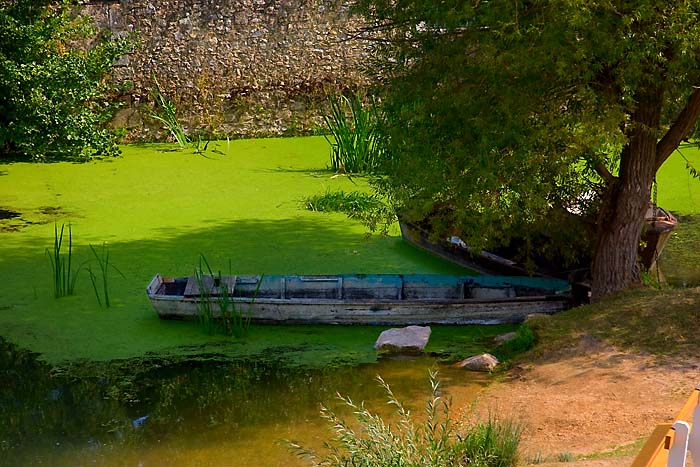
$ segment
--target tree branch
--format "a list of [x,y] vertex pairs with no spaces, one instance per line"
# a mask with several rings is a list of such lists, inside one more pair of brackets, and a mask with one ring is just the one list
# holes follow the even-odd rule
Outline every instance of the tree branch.
[[595,170],[598,174],[606,183],[608,185],[612,184],[616,178],[608,169],[602,162],[597,162],[594,167]]
[[689,133],[700,115],[700,88],[695,88],[692,94],[691,94],[685,107],[680,113],[677,118],[663,137],[657,144],[656,151],[656,169],[657,171],[666,160],[677,148],[681,142]]

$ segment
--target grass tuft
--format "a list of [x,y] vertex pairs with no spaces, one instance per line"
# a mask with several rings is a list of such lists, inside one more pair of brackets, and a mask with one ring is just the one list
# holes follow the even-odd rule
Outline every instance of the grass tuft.
[[[200,254],[199,264],[195,271],[195,276],[199,289],[200,299],[198,305],[198,321],[206,333],[212,335],[218,333],[239,338],[247,336],[249,331],[251,319],[250,310],[244,311],[242,306],[234,301],[233,291],[229,289],[229,285],[220,272],[214,273],[204,255]],[[263,275],[258,281],[250,306],[254,303],[262,283]]]
[[[440,386],[436,371],[431,371],[430,376],[431,395],[426,404],[425,421],[416,423],[412,415],[396,397],[387,383],[378,376],[377,380],[386,393],[388,404],[395,407],[398,421],[392,424],[366,409],[363,403],[357,404],[350,397],[338,395],[339,399],[351,410],[355,417],[355,424],[342,420],[333,410],[323,407],[322,416],[332,427],[335,436],[327,443],[328,453],[319,455],[293,442],[288,443],[292,450],[316,466],[345,467],[443,466],[508,467],[516,465],[521,432],[519,425],[509,422],[499,422],[493,419],[475,424],[463,435],[457,434],[450,418],[450,402],[440,396]],[[360,429],[352,428],[356,424]]]
[[[126,276],[115,266],[109,263],[109,252],[106,247],[104,242],[98,255],[98,252],[93,245],[89,245],[91,251],[98,265],[101,275],[102,294],[104,299],[104,303],[105,307],[110,308],[110,303],[108,281],[108,272],[110,268],[117,272],[122,278],[126,279]],[[99,305],[102,306],[102,302],[97,284],[97,275],[93,272],[91,266],[87,268],[96,297]]]
[[52,272],[52,280],[54,291],[54,297],[58,298],[66,296],[74,295],[76,278],[80,268],[74,271],[72,265],[72,227],[68,223],[68,250],[67,254],[62,254],[65,224],[62,225],[59,233],[57,224],[54,224],[54,242],[52,250],[46,249],[46,254],[49,258]]

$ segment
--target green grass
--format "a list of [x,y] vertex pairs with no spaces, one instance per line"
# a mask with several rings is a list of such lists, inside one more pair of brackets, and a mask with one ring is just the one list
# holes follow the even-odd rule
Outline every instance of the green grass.
[[563,312],[548,318],[535,320],[529,323],[537,338],[538,343],[534,349],[535,355],[552,354],[563,348],[577,346],[582,336],[590,336],[597,340],[619,348],[652,356],[661,363],[672,361],[679,364],[685,359],[693,358],[700,343],[700,321],[697,317],[700,300],[700,287],[690,289],[642,290],[631,290],[596,304],[584,306]]
[[[106,360],[140,357],[149,354],[221,353],[233,356],[268,353],[309,363],[375,361],[372,345],[381,328],[252,326],[244,343],[222,336],[207,336],[193,323],[159,320],[146,297],[144,289],[154,274],[191,275],[202,252],[215,270],[227,269],[230,260],[234,274],[415,273],[457,273],[462,270],[403,243],[395,229],[389,237],[366,237],[364,226],[342,214],[323,214],[306,211],[299,203],[300,198],[327,190],[358,190],[358,186],[323,169],[327,162],[327,144],[323,137],[284,139],[244,140],[231,142],[227,156],[210,151],[206,158],[178,151],[173,144],[126,146],[122,158],[84,164],[13,164],[3,166],[0,178],[0,207],[22,213],[20,218],[0,220],[0,325],[1,335],[25,348],[42,353],[42,358],[50,362],[79,359]],[[117,268],[126,278],[113,276],[109,282],[110,312],[100,310],[88,273],[79,273],[74,296],[55,300],[49,279],[51,271],[44,251],[54,243],[54,222],[72,224],[74,265],[94,258],[89,246],[104,244],[109,252],[109,265]],[[484,332],[465,328],[447,328],[443,345],[451,341],[467,347]],[[433,346],[439,350],[441,331],[434,330]]]

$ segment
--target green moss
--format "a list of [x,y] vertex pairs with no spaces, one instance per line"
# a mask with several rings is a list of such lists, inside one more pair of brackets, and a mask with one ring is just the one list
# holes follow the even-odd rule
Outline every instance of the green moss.
[[[362,180],[337,177],[325,170],[328,148],[322,136],[309,138],[246,140],[211,144],[205,158],[164,144],[125,146],[121,159],[83,164],[13,164],[4,166],[0,181],[0,208],[19,212],[22,216],[0,221],[0,328],[3,336],[25,348],[41,353],[43,359],[52,363],[78,359],[101,360],[125,359],[154,353],[176,355],[218,353],[232,356],[270,354],[306,362],[364,362],[376,359],[371,347],[381,328],[258,326],[251,329],[250,337],[242,341],[205,335],[192,323],[160,321],[147,300],[144,289],[154,274],[191,275],[200,253],[204,253],[213,267],[241,274],[276,273],[459,273],[462,269],[423,253],[402,241],[395,230],[390,237],[367,236],[363,226],[341,214],[322,214],[303,210],[301,198],[330,189],[355,190],[367,186]],[[112,263],[127,277],[110,277],[110,309],[99,307],[87,274],[82,273],[76,284],[76,296],[54,300],[49,262],[44,250],[52,245],[54,222],[72,224],[75,262],[91,259],[90,245],[106,243]],[[444,331],[445,335],[460,336],[460,327]],[[434,332],[438,342],[443,331]]]

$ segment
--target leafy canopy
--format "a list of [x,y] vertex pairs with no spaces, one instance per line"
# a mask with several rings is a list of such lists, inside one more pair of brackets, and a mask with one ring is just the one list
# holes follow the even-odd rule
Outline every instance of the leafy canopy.
[[[569,0],[497,2],[491,1],[359,0],[358,7],[373,22],[366,32],[377,40],[377,69],[386,77],[383,126],[388,154],[378,186],[408,218],[418,219],[431,215],[437,230],[449,231],[482,248],[501,245],[516,237],[529,239],[527,250],[545,250],[558,255],[592,252],[595,239],[594,217],[609,176],[618,176],[622,154],[630,133],[639,90],[658,85],[664,103],[662,127],[652,129],[660,139],[700,80],[700,1],[591,1]],[[567,209],[588,212],[589,216],[572,216]],[[581,197],[586,192],[598,192],[598,197]]]
[[64,0],[0,0],[0,157],[24,160],[86,160],[96,156],[112,156],[118,154],[114,136],[105,128],[113,110],[106,98],[113,89],[105,77],[115,61],[133,46],[128,39],[110,40],[99,33],[89,18],[76,16],[69,2]]

